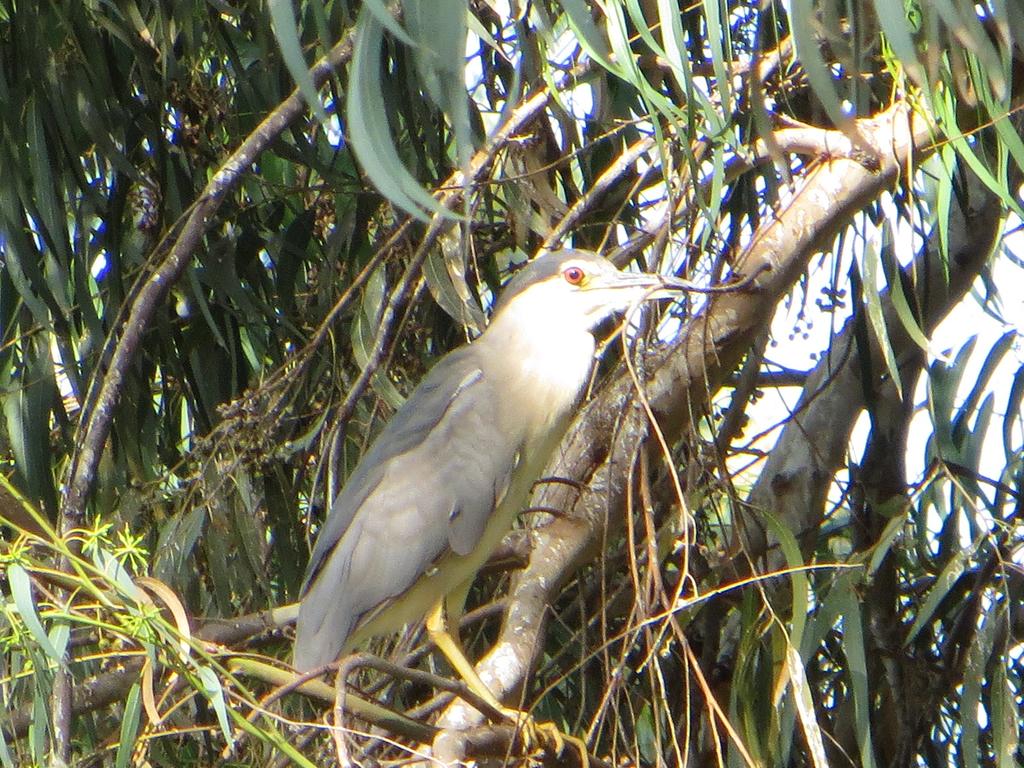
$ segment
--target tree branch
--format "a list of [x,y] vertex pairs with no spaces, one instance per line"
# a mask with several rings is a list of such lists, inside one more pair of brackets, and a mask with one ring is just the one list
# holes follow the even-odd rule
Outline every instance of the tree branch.
[[[62,513],[64,531],[80,525],[84,511],[86,497],[93,481],[103,447],[111,429],[115,406],[121,394],[124,376],[139,350],[143,336],[171,288],[180,278],[227,194],[240,183],[244,175],[276,138],[307,109],[297,87],[242,143],[213,176],[191,208],[170,249],[153,271],[141,278],[133,290],[124,322],[109,334],[101,360],[109,358],[109,365],[93,379],[82,410],[78,441],[70,463]],[[310,72],[314,85],[319,88],[335,70],[350,59],[352,51],[351,35],[346,35]]]
[[[833,337],[829,351],[808,377],[794,414],[784,428],[747,500],[754,513],[746,517],[742,543],[749,558],[758,559],[776,543],[757,519],[759,509],[771,514],[790,530],[803,533],[805,553],[813,547],[824,511],[826,494],[834,474],[843,464],[851,430],[866,403],[863,375],[865,365],[875,375],[871,386],[878,386],[886,379],[886,369],[877,338],[870,332],[869,361],[859,346],[854,317]],[[967,174],[967,192],[956,200],[951,212],[948,279],[936,235],[910,267],[901,271],[904,286],[913,286],[922,329],[929,334],[966,293],[998,241],[1001,230],[1002,210],[998,198],[972,173]],[[882,298],[886,328],[904,383],[913,380],[913,369],[921,365],[922,352],[905,328],[887,292]],[[780,565],[778,549],[768,567]]]

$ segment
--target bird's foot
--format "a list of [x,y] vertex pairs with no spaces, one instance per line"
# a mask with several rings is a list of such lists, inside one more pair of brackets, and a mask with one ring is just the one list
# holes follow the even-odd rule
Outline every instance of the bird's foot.
[[589,753],[586,743],[577,737],[563,733],[553,721],[539,722],[529,713],[519,710],[502,707],[500,712],[516,726],[525,752],[529,753],[535,750],[542,750],[557,757],[562,754],[568,743],[579,752],[580,765],[589,766]]

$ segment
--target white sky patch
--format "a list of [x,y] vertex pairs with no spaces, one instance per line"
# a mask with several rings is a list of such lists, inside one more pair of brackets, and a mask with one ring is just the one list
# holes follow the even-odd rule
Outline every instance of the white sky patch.
[[90,268],[90,274],[94,280],[100,280],[103,276],[108,266],[108,261],[106,252],[102,250],[93,261]]
[[[1018,335],[984,390],[995,398],[992,419],[983,439],[979,470],[984,477],[1005,482],[999,475],[1007,463],[1001,432],[1014,375],[1024,363],[1024,292],[1016,289],[1024,277],[1023,270],[1006,257],[997,255],[992,263],[992,284],[1002,288],[996,302],[1001,320],[983,306],[986,288],[982,278],[932,333],[929,364],[952,359],[973,336],[977,339],[973,353],[967,361],[953,405],[961,406],[976,383],[991,347],[1008,331]],[[851,298],[847,276],[853,257],[863,264],[864,236],[847,237],[835,263],[831,254],[813,260],[805,279],[777,309],[771,325],[772,342],[765,357],[782,368],[798,372],[812,370],[828,346],[830,337],[841,329],[849,316]],[[748,407],[749,420],[743,439],[759,438],[748,447],[767,454],[773,447],[782,426],[796,406],[801,393],[800,386],[764,387],[762,398]],[[927,376],[922,376],[914,390],[915,411],[910,428],[906,458],[907,481],[914,484],[926,476],[926,447],[934,430],[927,400]],[[895,218],[891,201],[883,202],[889,222],[894,221],[893,256],[905,267],[924,242],[905,220]],[[730,469],[740,473],[734,479],[741,488],[753,481],[763,464],[742,453],[729,458]],[[859,462],[871,427],[865,411],[858,419],[849,441],[850,461]],[[1004,241],[1003,248],[1024,257],[1024,233],[1015,232]],[[1018,414],[1012,432],[1011,446],[1019,452],[1024,444],[1024,417]],[[829,500],[839,502],[848,474],[841,470]],[[832,292],[833,281],[848,292],[839,298]],[[732,390],[723,390],[717,401],[727,405]],[[994,496],[991,485],[979,484],[988,499]],[[937,518],[928,522],[929,528],[937,531],[943,522]],[[989,522],[987,514],[979,510],[978,524]],[[1012,232],[1019,223],[1011,219],[1004,227]],[[842,304],[833,312],[828,309],[833,300]],[[880,276],[876,288],[886,288],[884,277]],[[965,545],[970,543],[969,532],[964,528]]]
[[339,115],[344,105],[339,105],[331,98],[327,98],[324,103],[324,107],[328,114],[328,118],[324,127],[327,140],[330,145],[335,148],[341,147],[345,141],[345,136],[341,119]]
[[[993,265],[993,278],[996,285],[1011,288],[1000,293],[1004,323],[998,320],[984,310],[979,300],[985,290],[980,278],[976,281],[972,291],[936,329],[931,341],[935,347],[954,356],[973,336],[978,340],[968,362],[954,403],[961,405],[978,377],[988,351],[1007,331],[1014,331],[1018,337],[1000,364],[988,387],[995,399],[995,411],[991,430],[997,430],[1006,412],[1006,406],[1014,373],[1024,364],[1024,295],[1013,287],[1021,284],[1021,270],[1007,259],[997,257]],[[984,441],[981,460],[983,471],[990,470],[992,479],[998,479],[998,469],[1006,463],[1001,439],[998,434],[992,434]],[[912,438],[923,439],[932,430],[927,412],[925,382],[921,382],[915,395],[918,413],[912,424]],[[923,457],[923,451],[911,451],[908,456],[908,471],[911,477],[921,476],[924,465],[909,463]],[[1006,247],[1024,255],[1024,239],[1016,235],[1009,237]],[[1022,444],[1021,417],[1017,414],[1016,425],[1017,447]]]

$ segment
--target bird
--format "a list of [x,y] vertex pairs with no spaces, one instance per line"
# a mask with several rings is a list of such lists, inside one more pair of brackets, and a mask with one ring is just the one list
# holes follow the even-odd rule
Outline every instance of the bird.
[[[432,637],[467,683],[482,685],[456,642],[444,629],[445,606],[449,618],[460,612],[475,574],[514,524],[533,486],[553,454],[590,377],[597,347],[594,331],[601,322],[648,299],[673,297],[684,287],[683,281],[661,275],[621,271],[605,258],[589,251],[566,249],[537,256],[512,276],[497,300],[490,324],[476,340],[452,351],[437,362],[381,431],[335,498],[315,541],[301,591],[292,662],[300,673],[322,668],[376,636],[392,633],[425,617]],[[496,700],[486,691],[475,691],[490,703]]]

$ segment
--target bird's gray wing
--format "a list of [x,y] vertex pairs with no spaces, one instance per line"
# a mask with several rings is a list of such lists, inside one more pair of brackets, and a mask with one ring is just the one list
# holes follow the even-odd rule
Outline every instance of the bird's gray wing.
[[295,666],[306,669],[333,660],[363,617],[385,602],[403,593],[449,549],[465,554],[476,544],[512,469],[516,446],[504,438],[496,440],[494,388],[464,350],[458,350],[439,362],[389,422],[336,499],[315,545],[303,590],[295,647]]
[[354,517],[367,498],[380,484],[390,462],[418,447],[431,434],[459,396],[483,377],[481,371],[468,360],[462,348],[446,356],[436,364],[386,425],[369,450],[361,459],[334,501],[315,542],[300,594],[304,594],[323,566],[325,561],[349,528]]
[[447,535],[449,548],[458,555],[466,555],[473,551],[481,537],[488,521],[507,490],[521,444],[521,439],[515,426],[504,424],[496,418],[497,408],[493,383],[482,377],[468,392],[454,400],[445,418],[437,427],[446,455],[441,463],[443,487],[439,497],[445,500],[447,511]]

